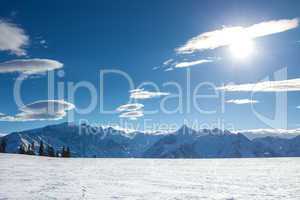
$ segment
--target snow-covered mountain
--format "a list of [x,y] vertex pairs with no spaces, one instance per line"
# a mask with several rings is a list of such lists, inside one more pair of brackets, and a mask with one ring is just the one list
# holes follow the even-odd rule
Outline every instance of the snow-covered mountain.
[[274,137],[286,138],[289,139],[297,136],[300,135],[300,129],[254,129],[250,130],[241,130],[237,132],[240,133],[241,133],[250,139],[267,137],[269,136]]
[[5,136],[6,135],[8,134],[0,133],[0,138]]
[[67,123],[62,123],[64,124],[53,125],[42,128],[19,132],[15,132],[3,137],[7,143],[6,152],[17,153],[20,143],[27,147],[33,143],[37,152],[41,140],[46,146],[51,145],[56,150],[61,150],[62,146],[69,147],[73,156],[88,157],[137,157],[141,156],[143,151],[145,150],[163,136],[159,134],[148,134],[139,132],[129,133],[125,131],[115,129],[111,127],[90,127],[87,125],[76,126],[78,125],[71,125]]
[[6,152],[13,153],[17,153],[21,143],[26,147],[30,145],[34,144],[36,153],[41,141],[46,145],[52,146],[56,151],[61,150],[62,146],[70,147],[72,156],[83,157],[118,157],[122,158],[133,157],[139,158],[143,157],[148,158],[212,158],[235,157],[268,157],[291,156],[300,156],[300,136],[289,138],[268,137],[249,139],[244,135],[240,133],[232,133],[228,131],[223,131],[219,129],[196,131],[184,125],[178,130],[172,133],[151,133],[135,131],[127,131],[111,127],[92,127],[88,125],[75,125],[64,123],[63,124],[53,125],[37,129],[12,133],[3,137],[7,142]]

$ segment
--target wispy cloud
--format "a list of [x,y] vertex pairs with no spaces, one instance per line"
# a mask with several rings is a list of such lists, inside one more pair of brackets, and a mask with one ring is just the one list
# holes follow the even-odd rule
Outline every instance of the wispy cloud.
[[187,41],[186,44],[176,49],[177,54],[184,54],[193,53],[196,51],[198,51],[210,49],[214,49],[220,47],[229,45],[236,42],[237,38],[246,38],[251,39],[255,38],[269,35],[286,31],[298,27],[299,21],[296,17],[295,19],[285,19],[269,21],[262,22],[248,27],[237,26],[231,27],[227,27],[209,32],[203,33]]
[[53,120],[59,120],[66,116],[67,112],[68,111],[72,110],[76,107],[74,105],[70,103],[63,100],[44,100],[40,101],[37,101],[30,104],[26,105],[19,110],[22,111],[14,116],[5,115],[5,114],[0,115],[0,121],[32,121]]
[[135,93],[144,91],[144,89],[142,88],[138,88],[136,89],[130,90],[129,93]]
[[[206,58],[195,60],[196,59],[190,60],[192,58],[180,58],[179,60],[175,60],[175,58],[169,59],[164,62],[163,63],[161,66],[155,67],[154,66],[153,70],[161,69],[160,68],[164,69],[164,71],[171,71],[177,68],[178,69],[183,68],[187,68],[203,64],[215,62],[221,60],[221,58],[219,57],[206,57]],[[185,57],[187,57],[186,55]]]
[[137,120],[139,118],[144,116],[144,115],[143,111],[137,110],[139,111],[131,111],[123,113],[118,117],[123,118],[129,118],[131,120]]
[[259,101],[250,99],[230,99],[232,100],[227,100],[226,103],[237,104],[239,105],[244,104],[254,104],[259,103]]
[[300,78],[296,79],[292,79],[277,81],[267,81],[255,83],[246,84],[232,85],[228,85],[216,88],[219,90],[227,91],[232,92],[277,92],[296,91],[300,91]]
[[0,63],[0,73],[14,73],[35,74],[53,70],[58,69],[63,67],[63,64],[58,61],[54,60],[46,59],[41,59],[35,58],[37,59],[20,59],[8,61],[6,62]]
[[187,62],[181,62],[176,64],[175,67],[176,68],[184,68],[191,67],[197,65],[208,63],[214,62],[212,61],[214,60],[204,59],[200,59],[202,60],[198,60]]
[[165,72],[166,71],[170,71],[173,70],[173,65],[176,63],[174,59],[172,58],[171,58],[167,60],[162,63],[162,65],[153,67],[153,68],[151,69],[156,70],[163,68]]
[[29,42],[29,37],[26,35],[24,30],[16,25],[12,23],[6,21],[0,20],[0,50],[3,51],[10,51],[10,52],[19,56],[26,55],[26,51],[24,48]]
[[168,65],[174,61],[174,59],[169,59],[165,61],[164,60],[163,65]]
[[143,89],[134,89],[136,90],[131,90],[130,93],[130,98],[135,99],[148,99],[157,97],[166,96],[167,96],[171,93],[161,92],[157,92],[147,91]]
[[40,45],[45,48],[48,48],[47,41],[43,39],[39,41]]
[[117,108],[117,111],[121,112],[128,111],[136,111],[141,109],[145,106],[143,104],[137,103],[132,103],[134,104],[129,104],[121,105],[121,106]]
[[169,71],[173,71],[175,69],[172,67],[168,67],[170,68],[167,68],[163,71],[167,71],[165,72]]

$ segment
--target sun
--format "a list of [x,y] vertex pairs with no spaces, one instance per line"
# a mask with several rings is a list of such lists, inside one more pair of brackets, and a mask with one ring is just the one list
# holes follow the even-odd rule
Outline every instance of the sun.
[[252,54],[254,50],[254,44],[253,40],[249,39],[250,38],[236,37],[232,42],[229,47],[231,53],[234,58],[240,60],[244,60],[250,57]]

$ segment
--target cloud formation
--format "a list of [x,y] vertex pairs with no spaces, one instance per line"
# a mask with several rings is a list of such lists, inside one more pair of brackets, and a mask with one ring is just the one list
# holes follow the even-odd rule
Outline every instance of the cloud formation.
[[220,47],[229,45],[235,43],[239,39],[253,39],[259,37],[265,36],[290,30],[296,28],[299,24],[299,20],[296,18],[292,19],[283,19],[279,20],[267,21],[252,25],[253,26],[243,27],[241,26],[227,27],[209,32],[203,33],[189,40],[182,46],[176,49],[177,54],[186,54],[193,53],[197,51],[205,50],[210,49],[215,49]]
[[39,42],[42,47],[47,48],[48,48],[47,41],[43,39],[44,40],[40,40],[40,42]]
[[4,115],[0,115],[0,121],[35,121],[40,120],[38,121],[47,120],[59,120],[66,116],[68,110],[69,111],[75,109],[75,106],[72,104],[63,100],[43,100],[41,101],[37,101],[20,108],[21,112],[17,114],[14,116]]
[[16,25],[2,20],[0,20],[0,50],[3,51],[9,51],[14,54],[21,56],[26,55],[26,52],[24,48],[29,42],[29,37],[25,34],[24,30],[20,28]]
[[142,109],[144,106],[143,104],[138,103],[135,103],[131,104],[126,104],[121,106],[117,108],[117,111],[121,112],[128,111],[134,111]]
[[62,111],[66,111],[74,109],[75,107],[74,105],[63,100],[43,100],[39,101],[36,101],[32,103],[20,108],[20,110],[24,112],[41,113],[56,113]]
[[131,120],[138,120],[136,119],[144,116],[144,115],[143,111],[138,110],[136,111],[131,111],[123,113],[118,117],[123,118],[129,118]]
[[244,104],[254,104],[259,103],[259,101],[250,99],[230,99],[232,100],[227,100],[226,103],[237,104],[239,105]]
[[232,92],[279,92],[296,91],[300,91],[300,78],[296,79],[292,79],[277,81],[267,81],[255,83],[246,84],[232,85],[228,85],[216,88],[219,90],[227,91]]
[[167,65],[171,64],[174,60],[175,59],[169,59],[165,61],[164,60],[163,65]]
[[6,62],[0,63],[0,73],[16,73],[33,74],[41,73],[58,69],[63,67],[63,64],[58,61],[54,60],[46,59],[41,59],[38,58],[34,59],[20,59],[8,61]]
[[166,96],[170,95],[170,93],[162,92],[157,92],[147,91],[143,89],[134,89],[136,90],[131,90],[130,93],[130,98],[135,99],[148,99],[157,97]]
[[194,61],[186,62],[181,62],[176,64],[175,67],[176,68],[184,68],[191,67],[197,65],[203,64],[206,63],[210,63],[214,61],[212,60],[206,59],[203,59]]

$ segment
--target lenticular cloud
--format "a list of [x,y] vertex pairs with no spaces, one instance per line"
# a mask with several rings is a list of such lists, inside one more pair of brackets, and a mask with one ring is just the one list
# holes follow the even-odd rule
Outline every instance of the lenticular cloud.
[[58,69],[63,67],[63,64],[58,61],[54,60],[46,59],[41,59],[37,58],[35,59],[20,59],[8,61],[6,62],[0,63],[0,73],[17,73],[32,74],[36,74],[54,70]]
[[216,88],[220,90],[231,92],[279,92],[296,91],[300,91],[300,80],[299,78],[297,79],[292,79],[276,81],[265,81],[256,83],[242,84],[228,85]]
[[213,60],[206,59],[203,59],[194,61],[186,62],[181,62],[176,64],[175,67],[176,68],[187,68],[193,66],[202,64],[207,63],[213,62]]
[[138,103],[135,103],[131,104],[126,104],[121,106],[117,108],[117,111],[121,112],[128,111],[134,111],[142,109],[144,106],[143,104]]
[[171,94],[164,92],[157,92],[147,91],[143,89],[134,89],[136,90],[131,90],[130,93],[130,98],[135,99],[147,99],[159,97],[163,96],[167,96]]
[[184,54],[193,53],[196,51],[198,51],[210,49],[214,49],[220,47],[229,45],[235,42],[239,38],[251,39],[278,33],[287,31],[295,28],[299,26],[299,21],[296,17],[295,19],[283,19],[279,20],[267,21],[252,25],[253,26],[243,27],[241,26],[227,27],[209,32],[203,33],[187,41],[186,44],[176,49],[177,54]]
[[138,120],[136,119],[144,116],[144,115],[143,111],[138,110],[136,111],[131,111],[123,113],[118,117],[123,118],[128,118],[132,120]]
[[67,112],[68,111],[72,110],[76,107],[74,105],[70,103],[63,100],[44,100],[40,101],[37,101],[19,108],[21,112],[13,116],[4,115],[0,115],[0,121],[21,121],[52,120],[59,120],[66,116]]
[[231,100],[227,100],[226,103],[237,104],[239,105],[244,104],[254,104],[259,103],[259,101],[250,99],[229,99]]

